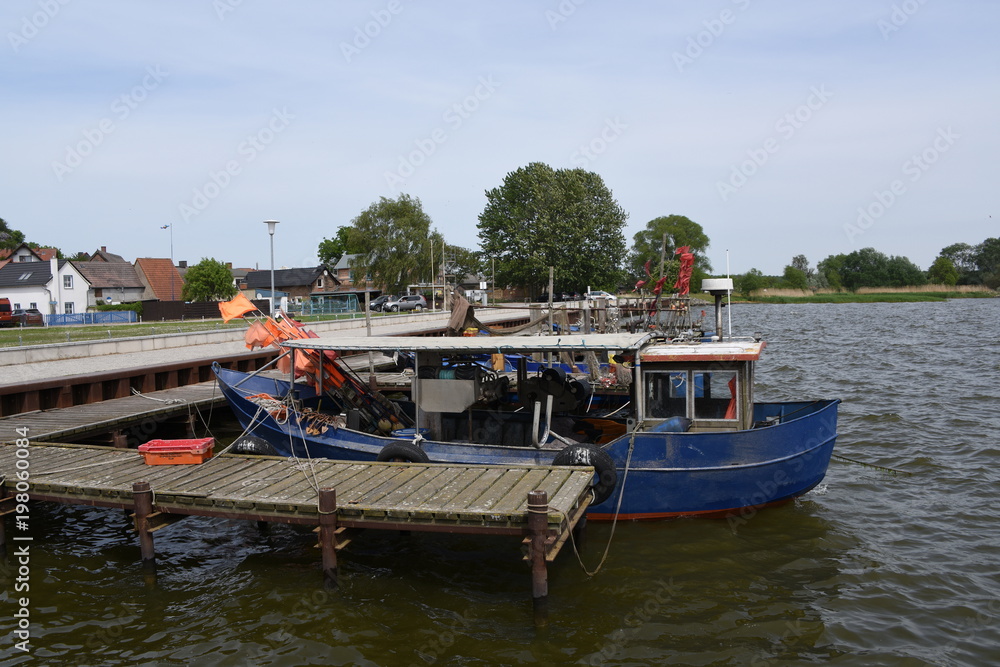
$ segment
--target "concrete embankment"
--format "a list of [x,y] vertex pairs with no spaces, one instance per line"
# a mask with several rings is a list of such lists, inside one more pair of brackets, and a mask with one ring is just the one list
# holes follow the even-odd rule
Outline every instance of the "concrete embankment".
[[[244,329],[220,330],[71,343],[62,343],[0,349],[0,385],[144,366],[170,363],[187,359],[200,359],[232,355],[247,351],[243,340]],[[450,314],[437,312],[381,316],[372,320],[372,335],[402,335],[426,329],[440,329],[446,327]],[[364,329],[366,325],[364,318],[309,323],[308,327],[323,337],[339,331]],[[528,310],[485,309],[476,313],[486,323],[527,316]]]

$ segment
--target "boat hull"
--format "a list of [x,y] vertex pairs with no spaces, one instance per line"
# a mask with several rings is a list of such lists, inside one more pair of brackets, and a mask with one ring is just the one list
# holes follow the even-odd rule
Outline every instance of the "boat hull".
[[[619,480],[610,498],[588,509],[591,519],[658,519],[688,516],[745,518],[763,507],[782,503],[806,493],[820,483],[826,472],[836,439],[838,399],[810,402],[756,404],[754,420],[761,424],[771,417],[774,425],[732,432],[680,433],[637,432],[633,437],[630,433],[602,446],[613,461]],[[322,433],[310,435],[294,415],[281,422],[246,396],[263,393],[281,397],[288,392],[288,382],[215,367],[220,387],[242,426],[268,441],[280,455],[345,460],[372,461],[387,444],[399,439],[333,426]],[[455,464],[524,465],[551,465],[558,450],[500,445],[423,441],[419,444],[432,462]],[[303,404],[317,407],[319,399],[309,386],[294,385]]]

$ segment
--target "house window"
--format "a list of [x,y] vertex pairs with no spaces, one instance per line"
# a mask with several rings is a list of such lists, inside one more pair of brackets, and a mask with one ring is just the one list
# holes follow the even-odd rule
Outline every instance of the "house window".
[[14,303],[13,305],[13,309],[18,310],[16,309],[21,309],[21,307],[20,303]]
[[33,309],[37,309],[37,304],[36,302],[32,302],[29,304],[29,308]]
[[73,289],[73,275],[63,275],[63,289]]
[[67,314],[73,314],[74,312],[74,303],[72,302],[65,302],[64,305],[64,313]]
[[322,276],[321,276],[317,278],[316,287],[319,289],[323,289],[324,285],[324,281]]
[[647,371],[645,375],[646,381],[646,409],[648,417],[655,419],[664,419],[683,415],[696,420],[736,420],[739,415],[737,372],[728,370],[705,371],[701,370],[682,371]]

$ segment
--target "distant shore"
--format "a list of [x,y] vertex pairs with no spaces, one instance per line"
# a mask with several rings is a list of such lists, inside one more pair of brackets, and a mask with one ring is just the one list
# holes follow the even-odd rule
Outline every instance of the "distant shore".
[[916,302],[936,302],[960,298],[995,298],[1000,295],[995,291],[982,289],[973,290],[951,291],[943,290],[939,291],[923,290],[917,288],[912,291],[897,290],[884,291],[834,292],[807,294],[785,294],[793,290],[771,290],[778,293],[755,294],[747,298],[740,297],[739,301],[751,303],[786,304],[811,303],[865,303],[884,302],[893,303]]

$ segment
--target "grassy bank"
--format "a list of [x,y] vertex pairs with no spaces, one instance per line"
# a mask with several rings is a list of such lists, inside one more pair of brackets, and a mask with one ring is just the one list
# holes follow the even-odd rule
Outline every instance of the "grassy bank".
[[[220,320],[173,321],[146,323],[95,325],[78,325],[51,327],[16,327],[0,329],[0,347],[6,347],[60,343],[108,340],[141,336],[150,336],[227,329],[247,329],[246,320],[237,319],[225,324]],[[305,322],[326,321],[340,319],[351,319],[351,314],[309,316],[302,318]],[[377,318],[382,313],[372,313]],[[355,318],[362,316],[354,313]]]
[[808,296],[754,296],[745,301],[752,303],[787,304],[804,303],[872,303],[877,302],[898,303],[921,302],[936,302],[959,298],[994,298],[998,295],[994,292],[918,292],[906,293],[902,292],[886,293],[856,293],[845,292],[839,293],[816,294]]

